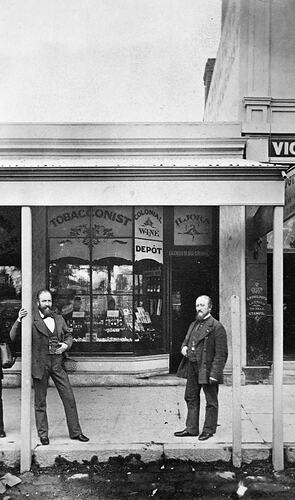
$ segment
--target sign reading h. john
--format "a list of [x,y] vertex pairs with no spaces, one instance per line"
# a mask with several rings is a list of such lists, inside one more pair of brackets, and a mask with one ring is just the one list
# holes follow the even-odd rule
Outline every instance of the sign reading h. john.
[[273,158],[279,158],[283,161],[287,159],[290,163],[290,161],[295,162],[295,137],[272,137],[269,141],[269,156]]
[[212,245],[212,207],[186,207],[182,206],[174,208],[174,245],[189,246],[195,246]]

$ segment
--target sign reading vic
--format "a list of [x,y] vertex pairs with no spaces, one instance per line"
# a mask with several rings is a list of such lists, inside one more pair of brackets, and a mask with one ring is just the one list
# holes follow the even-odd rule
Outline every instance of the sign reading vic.
[[295,163],[295,137],[273,137],[269,139],[269,156],[275,158],[294,158]]

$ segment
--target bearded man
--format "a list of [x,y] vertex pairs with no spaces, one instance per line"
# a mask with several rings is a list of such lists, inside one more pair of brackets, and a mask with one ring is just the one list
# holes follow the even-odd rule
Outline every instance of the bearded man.
[[[75,439],[83,442],[90,441],[82,432],[79,421],[75,399],[69,380],[67,373],[64,368],[63,361],[66,352],[71,346],[73,341],[71,333],[63,317],[52,312],[52,296],[50,291],[43,289],[37,292],[37,302],[38,310],[33,319],[32,332],[32,372],[34,391],[35,418],[38,435],[42,445],[49,445],[48,430],[49,432],[46,405],[46,401],[49,376],[51,377],[58,391],[64,407],[69,434],[71,439]],[[27,315],[27,311],[23,308],[19,310],[18,317],[11,329],[10,334],[11,339],[14,340],[19,333],[22,319]]]
[[[223,383],[223,370],[228,356],[227,339],[226,332],[222,324],[211,315],[212,301],[210,297],[206,295],[201,295],[196,300],[196,320],[190,324],[188,331],[182,345],[181,351],[182,355],[188,358],[188,368],[187,381],[185,393],[185,399],[188,410],[185,429],[174,433],[175,437],[182,437],[199,436],[198,440],[203,441],[213,436],[216,431],[218,415],[218,393],[219,383]],[[205,420],[201,434],[199,434],[200,394],[201,388],[205,393],[206,403]]]

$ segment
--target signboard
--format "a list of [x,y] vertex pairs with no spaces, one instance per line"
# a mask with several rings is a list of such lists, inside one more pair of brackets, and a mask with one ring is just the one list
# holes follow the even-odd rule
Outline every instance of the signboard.
[[135,260],[137,261],[145,259],[151,259],[163,264],[163,242],[152,241],[148,240],[141,239],[135,238]]
[[280,136],[276,137],[271,137],[269,140],[269,157],[279,159],[281,163],[288,162],[286,163],[295,162],[295,137],[285,137]]
[[151,240],[162,241],[163,239],[163,207],[135,207],[134,215],[135,227],[135,237],[138,238]]
[[185,246],[197,246],[212,245],[212,207],[190,207],[181,206],[174,208],[174,245]]
[[248,316],[254,318],[258,322],[260,318],[266,314],[267,299],[266,294],[265,284],[262,280],[256,279],[250,279],[249,281],[247,293],[247,312]]
[[151,259],[163,264],[163,208],[155,206],[144,206],[142,207],[135,207],[134,214],[135,249],[135,260],[137,261],[145,259]]
[[284,220],[288,219],[289,218],[293,215],[295,214],[295,173],[289,172],[287,180],[286,178],[285,187],[285,199],[284,216]]

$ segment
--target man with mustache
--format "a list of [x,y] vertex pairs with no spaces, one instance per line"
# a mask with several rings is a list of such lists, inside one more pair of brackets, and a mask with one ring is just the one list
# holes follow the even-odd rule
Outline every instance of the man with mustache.
[[[37,291],[37,301],[38,311],[34,316],[32,328],[32,373],[34,389],[35,419],[39,438],[42,445],[49,445],[48,430],[48,422],[46,408],[46,400],[49,375],[52,378],[61,398],[64,407],[70,438],[85,442],[90,440],[82,432],[79,421],[75,399],[68,377],[63,365],[64,353],[71,347],[73,340],[69,329],[63,317],[52,312],[52,299],[51,292],[45,289]],[[10,334],[12,340],[14,340],[20,331],[20,325],[23,317],[27,316],[27,311],[23,308],[19,310],[18,317],[11,329]]]
[[[185,394],[185,399],[188,411],[185,430],[174,432],[175,437],[199,436],[198,439],[202,441],[206,440],[215,434],[217,425],[218,413],[218,384],[223,382],[223,370],[228,356],[227,339],[226,332],[222,324],[211,316],[212,302],[211,298],[206,295],[201,295],[196,300],[196,320],[190,324],[187,334],[182,345],[181,354],[188,358],[188,373]],[[206,408],[205,419],[202,432],[199,434],[200,390],[203,389],[206,400]]]

